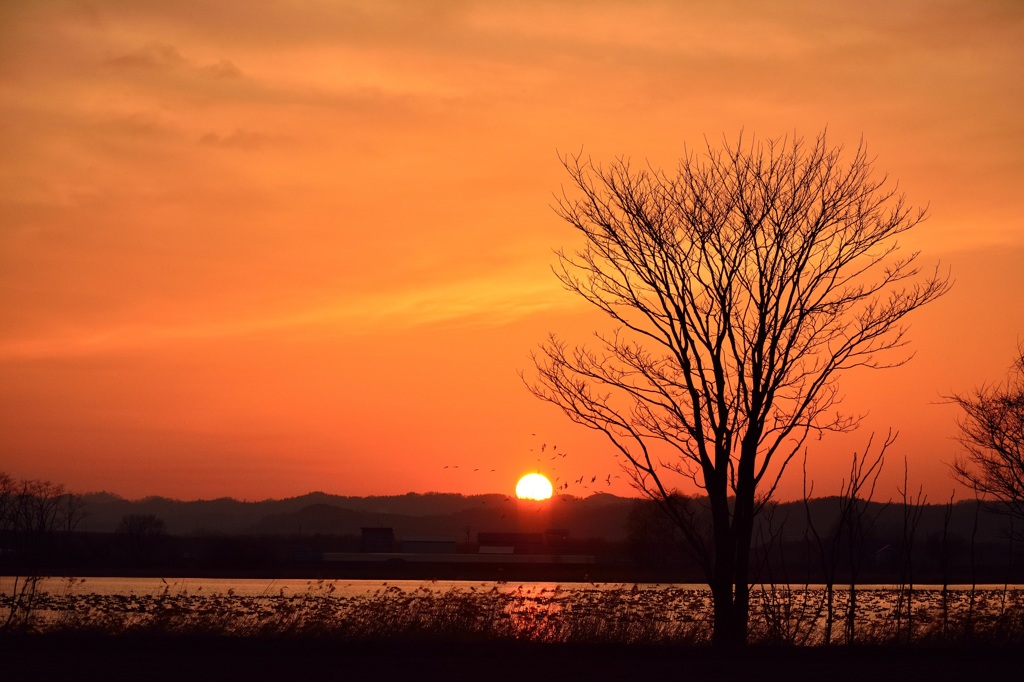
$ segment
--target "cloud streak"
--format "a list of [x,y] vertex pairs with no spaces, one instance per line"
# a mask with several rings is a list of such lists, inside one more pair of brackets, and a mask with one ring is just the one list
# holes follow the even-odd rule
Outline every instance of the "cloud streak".
[[169,325],[160,325],[149,322],[129,322],[99,328],[83,329],[24,339],[9,339],[0,343],[0,362],[104,354],[151,349],[174,344],[224,340],[246,337],[271,337],[281,334],[308,336],[339,336],[384,335],[425,325],[452,324],[474,327],[500,326],[538,313],[579,308],[579,302],[562,294],[548,281],[529,280],[506,275],[437,285],[428,288],[376,294],[322,304],[314,307],[274,313],[268,312],[257,317],[234,318]]

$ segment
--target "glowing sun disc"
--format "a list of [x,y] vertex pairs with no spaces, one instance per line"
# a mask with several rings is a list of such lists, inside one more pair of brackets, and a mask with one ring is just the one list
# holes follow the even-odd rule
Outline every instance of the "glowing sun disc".
[[544,476],[538,473],[531,473],[522,477],[517,484],[516,489],[516,495],[519,499],[536,500],[545,500],[551,498],[553,491],[552,483]]

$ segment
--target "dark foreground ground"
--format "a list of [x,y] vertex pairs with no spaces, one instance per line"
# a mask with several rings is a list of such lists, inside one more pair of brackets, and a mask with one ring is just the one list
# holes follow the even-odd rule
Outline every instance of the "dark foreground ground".
[[446,644],[356,644],[314,640],[58,635],[0,635],[0,680],[367,680],[465,680],[530,682],[544,680],[770,680],[832,682],[926,681],[990,679],[1013,670],[1010,680],[1020,671],[1022,653],[1008,648],[910,648],[752,649],[728,656],[708,649],[616,645],[608,646],[542,645],[511,643]]

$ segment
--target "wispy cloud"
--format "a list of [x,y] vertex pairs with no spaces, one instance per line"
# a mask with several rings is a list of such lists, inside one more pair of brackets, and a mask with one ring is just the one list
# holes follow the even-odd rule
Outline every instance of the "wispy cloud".
[[235,128],[232,132],[224,134],[213,132],[209,132],[202,135],[199,140],[199,145],[247,151],[255,151],[270,146],[287,142],[288,138],[239,128]]
[[186,70],[195,75],[221,80],[240,79],[244,77],[240,68],[230,60],[223,58],[215,62],[203,64],[187,58],[173,45],[157,42],[150,42],[134,50],[106,58],[104,63],[107,67],[126,70],[159,71]]
[[162,70],[180,67],[185,65],[186,61],[175,46],[159,43],[150,43],[139,49],[107,59],[105,63],[110,67],[132,69]]
[[256,316],[161,325],[150,321],[128,321],[101,327],[60,331],[28,338],[0,341],[0,360],[12,360],[111,353],[155,347],[183,342],[198,342],[255,336],[294,335],[352,335],[383,334],[424,325],[453,324],[476,326],[499,326],[539,312],[579,306],[579,301],[567,296],[549,281],[531,281],[506,275],[464,281],[443,283],[424,288],[376,294],[327,302],[311,307],[267,312]]

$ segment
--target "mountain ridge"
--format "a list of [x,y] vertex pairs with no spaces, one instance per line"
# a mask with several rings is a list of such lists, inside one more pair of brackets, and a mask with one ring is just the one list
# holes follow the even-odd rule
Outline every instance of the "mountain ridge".
[[[359,535],[363,527],[392,527],[398,537],[439,536],[471,542],[479,532],[541,531],[556,528],[567,531],[572,537],[620,542],[630,537],[629,521],[635,507],[651,501],[602,493],[580,498],[562,494],[542,503],[518,500],[503,494],[414,493],[361,497],[337,495],[316,491],[299,496],[246,502],[232,498],[185,501],[156,496],[130,500],[106,492],[82,494],[84,515],[77,530],[102,533],[115,531],[124,516],[148,513],[163,520],[170,535]],[[977,516],[979,525],[976,539],[995,543],[1006,533],[1007,518],[985,512],[974,499],[954,503],[947,523],[946,504],[924,504],[917,536],[927,539],[943,532],[944,524],[949,535],[969,539]],[[796,541],[807,532],[808,512],[818,533],[828,533],[837,521],[839,505],[836,496],[775,504],[773,522],[785,540]],[[871,502],[865,518],[875,518],[875,532],[888,536],[900,536],[903,518],[901,502]]]

